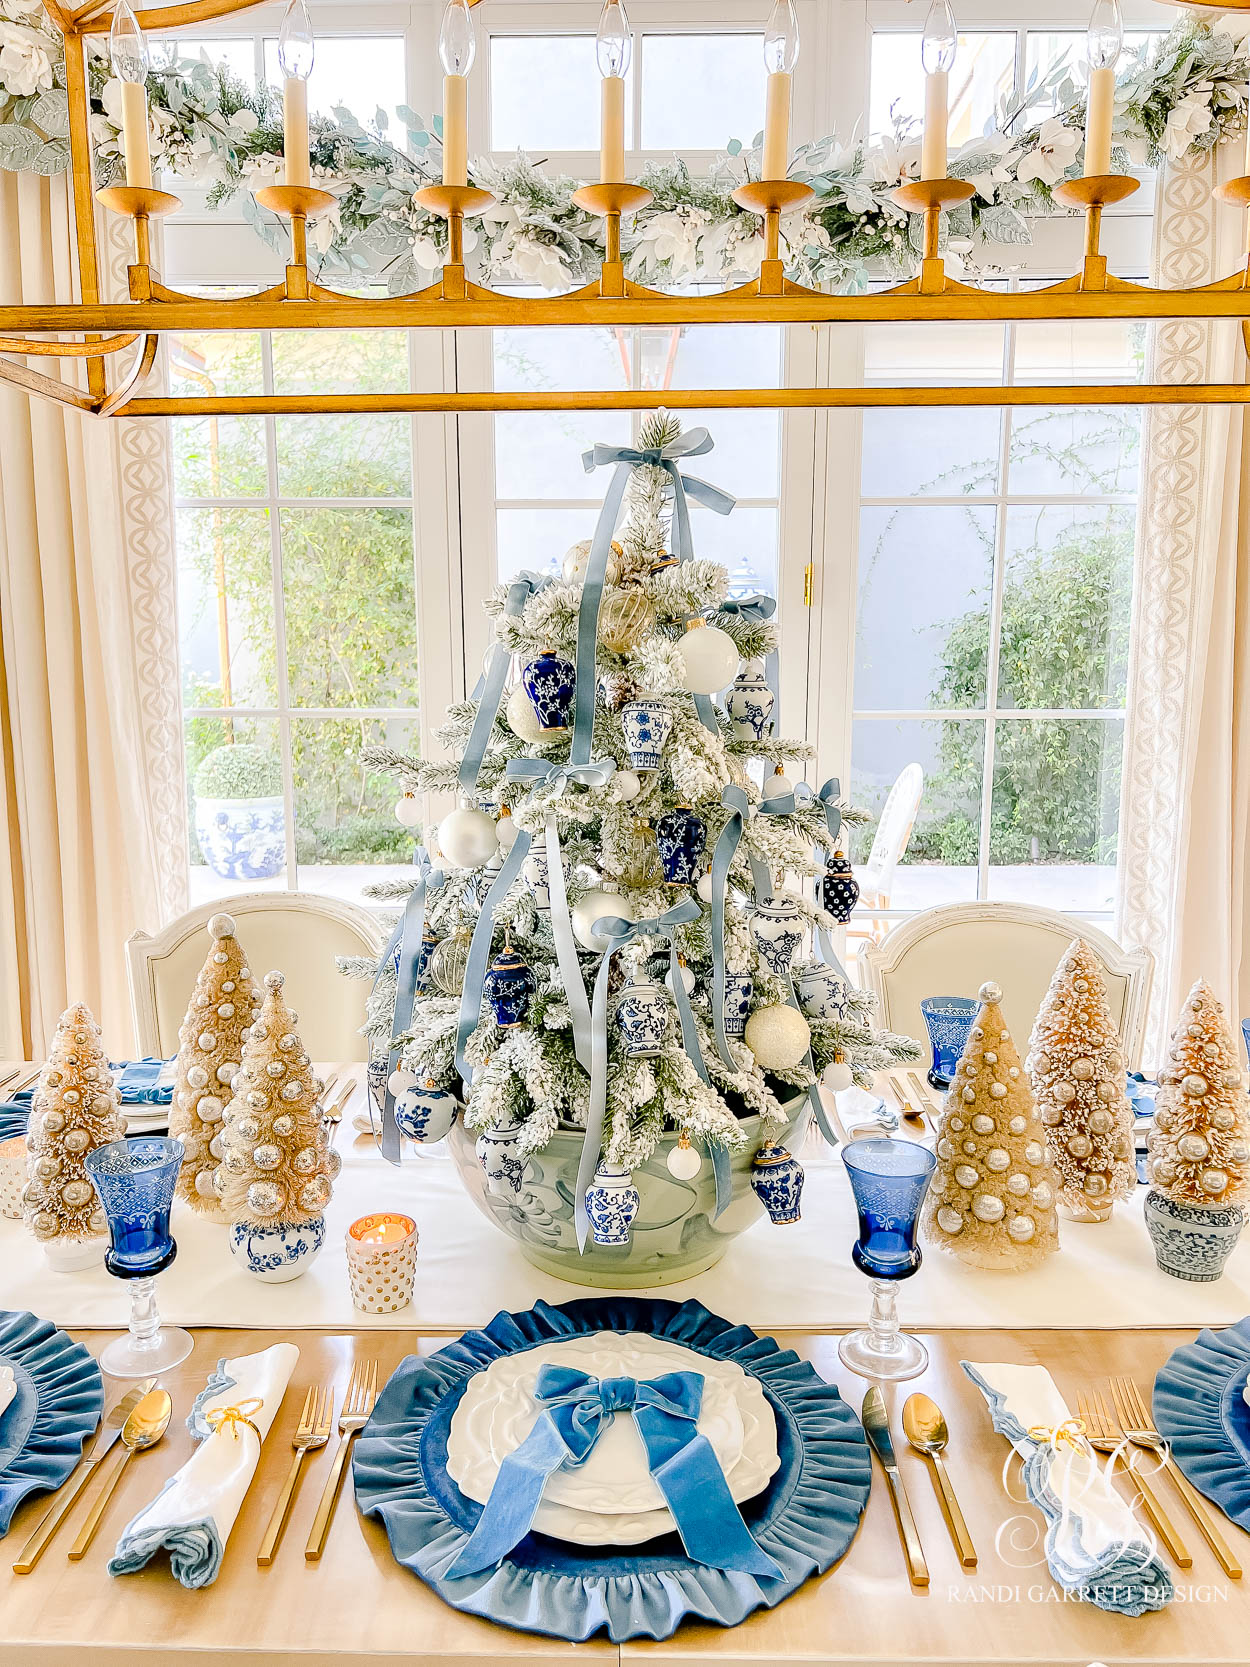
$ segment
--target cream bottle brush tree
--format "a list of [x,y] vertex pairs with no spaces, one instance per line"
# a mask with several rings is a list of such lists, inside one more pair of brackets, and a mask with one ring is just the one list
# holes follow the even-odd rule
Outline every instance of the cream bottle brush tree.
[[1133,1161],[1133,1113],[1126,1094],[1126,1070],[1120,1039],[1108,1006],[1102,967],[1089,945],[1076,938],[1059,962],[1034,1025],[1026,1063],[1053,1160],[1060,1212],[1079,1222],[1108,1221],[1115,1201],[1131,1196],[1138,1181]]
[[107,1223],[83,1163],[89,1152],[123,1137],[126,1128],[98,1026],[86,1005],[74,1003],[60,1017],[49,1057],[32,1098],[27,1134],[29,1178],[22,1199],[25,1224],[44,1247],[53,1266],[86,1265],[93,1257],[95,1241],[102,1257]]
[[1044,1128],[1001,1009],[1002,992],[997,984],[985,983],[979,991],[981,1005],[949,1089],[938,1129],[937,1167],[922,1211],[921,1229],[926,1240],[976,1268],[1019,1271],[1035,1265],[1057,1248],[1056,1189]]
[[180,1194],[199,1212],[224,1222],[214,1176],[224,1152],[223,1121],[250,1028],[260,1010],[262,995],[252,976],[231,915],[220,913],[208,920],[211,947],[200,973],[180,1030],[174,1092],[170,1115],[170,1134],[182,1141],[186,1153],[178,1184]]
[[1210,986],[1200,980],[1191,989],[1172,1038],[1167,1064],[1160,1072],[1154,1127],[1148,1139],[1150,1180],[1155,1188],[1178,1206],[1217,1208],[1244,1205],[1250,1190],[1250,1108],[1239,1054],[1221,1007]]
[[[542,1150],[562,1122],[585,1125],[591,1081],[575,1044],[573,1008],[588,1009],[604,945],[592,932],[597,917],[651,920],[693,895],[703,906],[673,931],[704,1073],[681,1044],[647,1056],[630,1054],[609,1024],[604,1162],[635,1170],[673,1129],[736,1151],[746,1143],[742,1117],[760,1114],[760,1138],[776,1137],[794,1112],[781,1103],[840,1054],[866,1087],[880,1065],[918,1056],[911,1039],[871,1030],[869,999],[846,1005],[841,1017],[802,1016],[788,1005],[788,984],[763,955],[748,902],[762,873],[767,890],[794,875],[802,884],[784,895],[797,934],[834,924],[809,897],[805,880],[821,871],[812,851],[832,848],[824,808],[808,798],[787,814],[763,815],[748,765],[803,760],[811,749],[767,732],[745,740],[726,717],[696,703],[688,643],[713,633],[685,628],[700,619],[733,643],[723,688],[741,661],[763,660],[775,650],[778,633],[762,608],[723,609],[730,585],[724,565],[706,558],[673,559],[672,478],[662,465],[642,460],[632,467],[598,614],[592,758],[606,767],[585,784],[557,774],[571,753],[569,734],[540,722],[522,680],[502,696],[475,779],[475,799],[502,817],[489,841],[490,820],[454,823],[436,858],[443,880],[425,899],[425,925],[444,943],[476,927],[495,843],[509,850],[519,829],[534,841],[517,880],[494,905],[492,960],[507,933],[537,981],[524,1023],[501,1029],[485,1011],[469,1037],[466,1056],[474,1077],[465,1121],[474,1129],[519,1124],[519,1155]],[[568,551],[560,577],[499,589],[487,601],[498,641],[522,670],[544,655],[575,662],[588,549],[581,544]],[[738,1031],[719,1052],[712,1009],[713,951],[707,865],[733,810],[722,795],[731,784],[746,794],[743,834],[730,864],[724,906],[725,966],[746,993],[743,1014],[768,1061],[767,1069]],[[456,1042],[461,1000],[423,985],[400,1039],[402,1066],[420,1083],[457,1089]],[[439,735],[451,762],[419,760],[383,748],[366,751],[365,764],[394,772],[404,788],[435,795],[461,791],[461,765],[479,710],[473,700],[452,705]],[[615,957],[609,975],[611,1001],[628,979],[660,987],[671,977],[668,936],[655,935]],[[351,962],[344,969],[376,979],[366,1032],[379,1055],[391,1047],[396,990],[394,965]],[[571,979],[561,967],[553,927],[548,821],[555,825],[575,942]],[[687,880],[667,880],[650,852],[658,837],[670,851],[687,836],[704,854]],[[637,449],[656,452],[679,441],[680,425],[662,410],[643,420]],[[637,704],[656,720],[654,762],[641,765],[637,746]],[[374,895],[406,897],[413,885],[403,881],[374,888]],[[842,804],[844,820],[862,823],[865,814]],[[670,1003],[667,1035],[680,1035]],[[532,760],[538,777],[517,773]],[[460,844],[470,832],[481,848]]]

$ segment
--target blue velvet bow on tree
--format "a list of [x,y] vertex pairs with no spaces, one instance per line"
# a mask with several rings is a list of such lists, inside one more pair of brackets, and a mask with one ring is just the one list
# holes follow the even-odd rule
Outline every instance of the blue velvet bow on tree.
[[545,1363],[536,1378],[535,1396],[547,1404],[524,1443],[504,1459],[474,1532],[446,1573],[451,1577],[471,1576],[497,1566],[530,1531],[548,1477],[557,1470],[585,1463],[603,1431],[618,1412],[631,1412],[646,1452],[649,1469],[673,1515],[686,1552],[692,1560],[710,1567],[781,1579],[784,1571],[755,1543],[731,1495],[715,1452],[697,1427],[705,1379],[698,1372],[678,1371],[640,1382],[632,1377],[600,1379],[574,1368]]

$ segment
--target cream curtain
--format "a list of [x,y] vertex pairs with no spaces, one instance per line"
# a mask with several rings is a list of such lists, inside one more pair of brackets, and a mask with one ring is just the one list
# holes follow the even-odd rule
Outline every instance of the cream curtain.
[[[134,1047],[123,956],[125,938],[140,925],[151,930],[185,905],[185,843],[167,431],[161,423],[95,421],[0,385],[0,794],[0,1057],[40,1057],[59,1014],[70,1000],[86,1000],[103,1026],[107,1046],[121,1054]],[[0,295],[11,301],[70,299],[75,291],[67,181],[4,173],[0,175]],[[102,228],[112,282],[123,253],[110,228]]]
[[[1199,975],[1212,983],[1235,1026],[1250,1013],[1250,620],[1250,434],[1244,407],[1180,407],[1152,411],[1146,418],[1121,831],[1120,942],[1149,945],[1158,960],[1144,1059],[1149,1066],[1160,1061],[1186,991]],[[1243,215],[1211,201],[1217,166],[1210,161],[1168,167],[1159,191],[1154,281],[1169,286],[1202,284],[1233,272],[1244,258]],[[1176,322],[1156,330],[1149,379],[1173,382],[1245,380],[1247,363],[1238,325]],[[1240,153],[1218,160],[1224,175],[1239,172]]]

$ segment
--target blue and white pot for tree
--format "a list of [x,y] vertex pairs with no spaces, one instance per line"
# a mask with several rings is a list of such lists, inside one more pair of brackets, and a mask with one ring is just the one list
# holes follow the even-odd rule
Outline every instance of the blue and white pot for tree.
[[1194,1282],[1211,1282],[1220,1277],[1242,1231],[1246,1217],[1245,1209],[1237,1205],[1216,1207],[1177,1203],[1152,1187],[1146,1195],[1144,1210],[1146,1224],[1154,1247],[1159,1268],[1174,1277]]
[[622,707],[620,713],[630,765],[635,770],[653,770],[659,768],[664,747],[672,728],[674,717],[668,702],[659,696],[643,696],[627,702]]
[[640,1208],[640,1193],[633,1184],[630,1171],[601,1162],[586,1193],[586,1209],[594,1245],[601,1247],[629,1246],[630,1227]]
[[197,797],[195,805],[195,830],[200,849],[207,864],[222,878],[239,881],[269,878],[279,873],[285,865],[285,834],[283,801],[281,796],[232,799]]
[[820,895],[822,907],[840,923],[848,922],[860,895],[860,887],[854,876],[852,864],[843,854],[839,853],[827,859],[825,872],[820,881]]
[[771,731],[776,696],[767,681],[762,660],[754,659],[744,663],[725,699],[725,709],[738,740],[760,743]]
[[576,669],[573,662],[550,650],[544,650],[522,669],[522,682],[538,720],[546,734],[561,735],[567,730],[572,713],[576,683]]
[[523,957],[512,946],[506,946],[489,967],[484,980],[484,994],[496,1024],[501,1028],[515,1028],[523,1022],[537,987],[535,975]]
[[286,1282],[305,1274],[325,1242],[326,1228],[324,1214],[299,1224],[276,1223],[266,1226],[257,1226],[249,1222],[234,1222],[229,1227],[231,1255],[248,1273],[268,1284]]
[[537,842],[532,844],[522,864],[521,876],[530,891],[536,910],[541,913],[549,913],[551,905],[549,857],[544,843]]
[[400,1133],[419,1144],[433,1144],[443,1139],[449,1130],[461,1103],[449,1089],[427,1082],[407,1089],[395,1100],[395,1121]]

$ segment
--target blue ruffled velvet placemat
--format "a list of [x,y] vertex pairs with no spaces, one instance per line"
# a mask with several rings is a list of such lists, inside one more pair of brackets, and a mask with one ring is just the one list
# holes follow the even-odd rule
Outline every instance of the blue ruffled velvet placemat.
[[1240,1527],[1250,1530],[1250,1409],[1242,1396],[1250,1373],[1250,1317],[1217,1333],[1204,1328],[1193,1343],[1177,1348],[1156,1376],[1152,1404],[1158,1431],[1170,1444],[1173,1457],[1190,1481]]
[[[515,1628],[580,1642],[603,1630],[614,1643],[637,1637],[667,1638],[686,1617],[733,1626],[759,1606],[772,1606],[842,1557],[854,1538],[872,1481],[868,1451],[858,1418],[808,1362],[754,1332],[713,1315],[700,1304],[607,1295],[497,1315],[484,1330],[472,1331],[428,1357],[410,1356],[395,1370],[356,1446],[352,1466],[361,1511],[383,1521],[395,1557],[454,1607]],[[740,1509],[756,1541],[785,1571],[781,1581],[692,1563],[675,1534],[632,1550],[575,1546],[532,1531],[497,1569],[455,1580],[446,1577],[483,1508],[463,1495],[446,1473],[447,1437],[454,1411],[469,1379],[496,1359],[550,1342],[607,1330],[652,1334],[713,1358],[733,1361],[758,1379],[776,1417],[780,1466],[766,1490]]]
[[[153,1057],[138,1060],[110,1062],[110,1067],[123,1104],[168,1105],[172,1103],[173,1081],[160,1082],[161,1077],[169,1061]],[[37,1084],[37,1079],[16,1094],[1,1110],[12,1108],[28,1110]]]
[[88,1436],[96,1429],[104,1404],[100,1369],[88,1351],[50,1323],[25,1312],[0,1310],[0,1363],[13,1367],[17,1393],[0,1417],[0,1537],[7,1533],[15,1508],[27,1494],[38,1489],[53,1490],[66,1480],[76,1465]]

